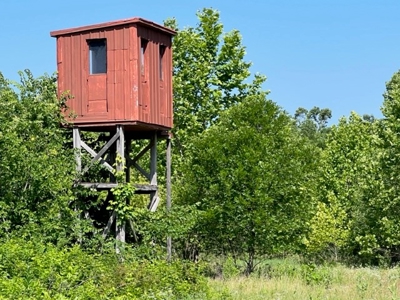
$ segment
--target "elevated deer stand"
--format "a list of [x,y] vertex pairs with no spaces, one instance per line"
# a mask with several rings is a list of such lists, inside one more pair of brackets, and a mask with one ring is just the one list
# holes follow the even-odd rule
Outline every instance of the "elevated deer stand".
[[[167,139],[167,185],[167,208],[171,206],[170,168],[171,162],[171,146],[169,132],[173,125],[172,88],[172,41],[175,31],[142,18],[133,18],[117,21],[54,31],[50,34],[57,39],[57,53],[58,89],[60,95],[68,90],[73,97],[66,102],[70,110],[65,113],[67,117],[72,111],[77,117],[69,120],[73,123],[73,141],[76,152],[77,171],[82,177],[97,161],[112,173],[125,172],[125,182],[130,184],[131,169],[136,169],[148,180],[148,184],[134,184],[136,194],[150,194],[149,206],[150,211],[154,211],[159,203],[157,175],[157,144],[160,139]],[[110,133],[110,138],[99,152],[94,151],[82,140],[81,130]],[[116,224],[116,239],[121,242],[125,242],[125,224],[119,225],[117,212],[112,212],[103,233],[106,237],[112,225]],[[104,182],[76,182],[81,186],[94,189],[110,191],[122,183],[115,180]],[[140,139],[149,140],[148,145],[131,158],[131,141]],[[150,150],[150,165],[148,170],[139,164],[139,159]],[[92,158],[88,165],[82,166],[81,153],[85,149]],[[171,254],[171,240],[168,238],[168,258]]]

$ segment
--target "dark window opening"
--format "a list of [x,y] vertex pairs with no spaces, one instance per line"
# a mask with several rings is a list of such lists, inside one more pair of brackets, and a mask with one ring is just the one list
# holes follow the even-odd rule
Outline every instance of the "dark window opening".
[[97,74],[106,73],[107,71],[107,58],[106,39],[96,39],[94,40],[88,40],[89,50],[89,58],[90,70],[90,74]]
[[145,74],[145,63],[146,57],[145,55],[148,42],[147,40],[143,39],[141,39],[141,44],[140,59],[141,71],[141,75],[144,76]]
[[166,48],[164,45],[160,45],[159,48],[159,75],[161,80],[165,79],[164,78],[164,64],[165,64],[164,60],[164,56]]

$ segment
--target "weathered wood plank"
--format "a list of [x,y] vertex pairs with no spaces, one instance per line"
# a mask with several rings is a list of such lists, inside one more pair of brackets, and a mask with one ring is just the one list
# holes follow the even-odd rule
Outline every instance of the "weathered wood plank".
[[128,182],[129,184],[131,177],[130,178],[131,173],[130,175],[131,161],[129,155],[131,151],[131,139],[128,137],[126,141],[125,157],[126,159],[126,182]]
[[131,229],[133,233],[134,242],[137,242],[138,240],[138,239],[137,235],[136,230],[132,221],[133,220],[129,220],[129,222]]
[[[117,220],[115,224],[116,226],[116,241],[117,239],[116,248],[116,252],[117,254],[121,253],[121,248],[125,247],[120,243],[125,243],[125,223],[121,224],[118,224]],[[118,214],[116,214],[116,218],[118,219]]]
[[140,194],[144,194],[153,193],[157,192],[158,188],[157,185],[145,184],[134,184],[135,189],[135,193]]
[[[157,133],[155,132],[152,139],[152,146],[150,150],[150,184],[153,185],[157,186]],[[157,191],[150,193],[150,198],[149,209],[152,213],[153,212],[157,209],[160,199],[159,199]]]
[[[83,141],[81,141],[81,145],[92,157],[96,157],[97,153],[92,149]],[[110,172],[114,172],[115,170],[112,166],[103,159],[101,157],[100,162],[100,163],[104,165]]]
[[151,184],[156,185],[157,185],[157,134],[155,133],[152,140],[152,145],[150,151],[150,175],[151,181],[150,179]]
[[[124,127],[118,124],[117,129],[118,134],[119,132],[119,137],[117,140],[117,154],[119,155],[119,159],[117,161],[117,172],[121,172],[124,171],[125,153],[125,142]],[[120,247],[124,247],[117,242],[124,243],[125,243],[125,222],[121,222],[117,220],[119,217],[117,213],[116,220],[116,241],[117,239],[116,248],[116,252],[120,254],[121,250]]]
[[[130,137],[133,140],[151,140],[153,133],[152,131],[134,131],[130,132],[126,132],[126,135]],[[159,131],[158,134],[158,140],[162,140],[166,139],[168,135],[168,131],[164,131],[166,130],[162,131]],[[155,128],[153,129],[159,130],[159,128]]]
[[159,199],[157,192],[151,194],[155,195],[156,196],[152,196],[152,200],[149,206],[150,213],[151,212],[155,212],[157,209],[160,201],[160,197]]
[[[171,140],[169,136],[166,142],[166,195],[166,208],[168,212],[170,211],[172,202],[171,201]],[[167,239],[167,260],[171,262],[172,254],[172,240],[170,236],[168,236]]]
[[146,179],[150,181],[150,173],[149,173],[145,170],[138,164],[136,163],[131,164],[144,176],[145,176]]
[[109,189],[116,188],[118,185],[118,183],[94,183],[82,182],[78,184],[86,188],[101,189]]
[[168,211],[171,209],[171,140],[169,137],[166,141],[166,187],[166,207]]
[[76,170],[79,174],[82,168],[81,161],[81,148],[82,142],[81,140],[79,128],[75,128],[77,127],[73,128],[73,146],[75,151],[76,169]]
[[113,211],[109,219],[105,229],[104,230],[102,235],[103,239],[106,238],[110,230],[116,216],[116,212],[114,211]]
[[101,158],[104,154],[119,137],[120,133],[118,130],[116,133],[107,143],[99,152],[91,161],[87,167],[86,167],[82,173],[82,174],[86,173],[89,169],[94,163],[95,162]]
[[[102,189],[110,189],[118,187],[118,183],[96,183],[82,182],[78,184],[85,188]],[[146,194],[150,193],[157,192],[158,188],[156,185],[146,184],[133,184],[133,187],[135,187],[135,193],[140,194]]]
[[119,126],[121,125],[117,126],[117,133],[119,133],[119,139],[117,139],[117,153],[120,157],[120,161],[118,162],[117,163],[117,171],[123,171],[124,164],[125,160],[125,139],[124,130],[123,126]]
[[131,160],[132,164],[136,162],[147,152],[153,147],[154,140],[150,140],[152,141],[144,148],[132,159]]

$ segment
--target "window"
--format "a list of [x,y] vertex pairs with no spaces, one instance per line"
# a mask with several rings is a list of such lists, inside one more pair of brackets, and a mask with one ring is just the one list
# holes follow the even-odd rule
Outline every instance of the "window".
[[148,42],[147,40],[143,39],[141,39],[141,44],[140,59],[141,71],[141,75],[144,76],[145,74],[145,63],[146,57],[145,55]]
[[107,58],[106,39],[96,39],[94,40],[88,40],[89,52],[89,54],[90,74],[97,74],[106,73],[107,71]]
[[164,64],[165,64],[164,60],[164,56],[166,48],[164,45],[159,45],[159,74],[160,80],[163,80],[164,78]]

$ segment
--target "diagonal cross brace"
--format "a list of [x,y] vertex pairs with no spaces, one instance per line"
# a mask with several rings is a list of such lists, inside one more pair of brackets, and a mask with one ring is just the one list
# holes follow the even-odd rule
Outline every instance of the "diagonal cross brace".
[[154,144],[154,140],[151,140],[149,144],[145,147],[133,158],[131,159],[128,155],[127,158],[129,165],[135,167],[146,179],[150,181],[151,179],[150,173],[144,170],[138,163],[139,159],[147,152],[152,148]]
[[112,214],[111,214],[106,227],[103,232],[102,237],[105,238],[106,238],[116,217],[116,212],[114,211],[113,210]]
[[146,177],[146,179],[150,181],[151,180],[150,173],[146,172],[140,165],[135,162],[134,164],[133,162],[133,165],[142,175]]
[[148,145],[144,148],[132,159],[131,160],[132,164],[138,161],[145,153],[151,149],[154,143],[153,139]]
[[82,175],[88,171],[91,166],[105,154],[105,153],[111,146],[119,137],[120,136],[120,132],[118,130],[116,133],[107,143],[91,161],[87,167],[82,171]]
[[[86,144],[85,142],[81,141],[81,145],[93,158],[96,157],[97,153]],[[111,172],[113,172],[115,171],[113,167],[108,163],[105,160],[101,159],[100,158],[100,162]]]

